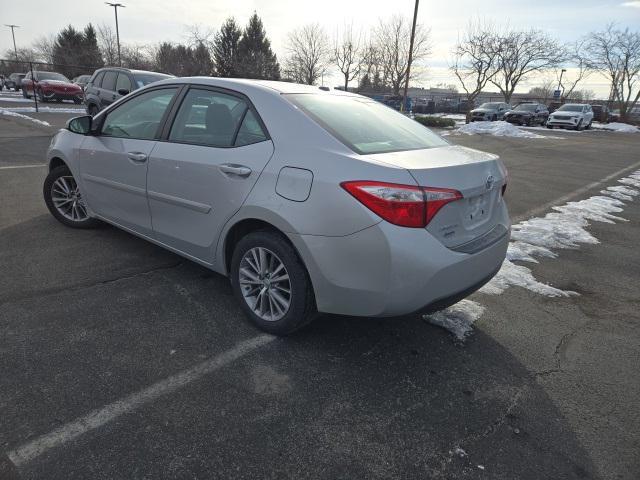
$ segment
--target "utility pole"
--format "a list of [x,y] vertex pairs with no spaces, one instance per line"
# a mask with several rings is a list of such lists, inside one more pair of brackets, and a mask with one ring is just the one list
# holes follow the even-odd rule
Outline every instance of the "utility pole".
[[14,29],[16,28],[20,28],[20,26],[12,24],[6,24],[4,25],[10,28],[11,28],[13,42],[15,57],[16,57],[16,61],[18,61],[18,57],[16,45]]
[[407,67],[405,83],[403,95],[402,100],[400,107],[400,111],[403,112],[407,101],[407,96],[409,81],[411,64],[412,62],[413,50],[415,33],[417,18],[419,4],[419,0],[415,0],[414,14],[413,19],[410,41],[410,47],[409,51]]
[[560,101],[562,101],[563,93],[564,93],[564,89],[562,85],[562,79],[563,75],[567,70],[562,68],[559,80],[558,88],[557,89],[560,93]]
[[118,17],[117,10],[119,7],[122,8],[126,8],[125,5],[118,3],[114,3],[106,2],[104,3],[114,8],[115,15],[116,31],[117,40],[118,62],[119,66],[122,66],[121,61],[120,42],[119,38],[119,34]]

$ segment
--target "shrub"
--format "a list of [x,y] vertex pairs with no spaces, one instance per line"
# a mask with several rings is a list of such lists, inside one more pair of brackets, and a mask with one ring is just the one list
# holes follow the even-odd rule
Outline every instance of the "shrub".
[[418,122],[427,127],[434,127],[441,128],[454,127],[455,123],[454,119],[433,116],[418,116],[413,118]]

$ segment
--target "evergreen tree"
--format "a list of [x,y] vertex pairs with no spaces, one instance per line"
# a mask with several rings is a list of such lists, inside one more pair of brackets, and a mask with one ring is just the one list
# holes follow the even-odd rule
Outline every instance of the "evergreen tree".
[[240,39],[242,34],[234,19],[230,17],[224,23],[214,39],[213,52],[216,74],[221,77],[238,77],[238,48]]
[[209,50],[203,42],[199,42],[193,50],[192,56],[194,63],[196,67],[192,75],[203,75],[208,76],[212,75],[214,70],[214,66]]
[[262,22],[255,11],[243,33],[238,46],[238,64],[239,76],[247,78],[280,80],[280,68],[276,56],[271,49],[270,42],[267,37]]
[[82,69],[78,67],[84,42],[84,34],[70,25],[58,33],[53,49],[53,61],[55,70],[71,78],[82,73]]
[[90,74],[93,70],[103,66],[102,56],[98,45],[97,34],[95,29],[90,22],[84,29],[83,49],[80,53],[80,61],[79,65],[87,67],[86,72]]

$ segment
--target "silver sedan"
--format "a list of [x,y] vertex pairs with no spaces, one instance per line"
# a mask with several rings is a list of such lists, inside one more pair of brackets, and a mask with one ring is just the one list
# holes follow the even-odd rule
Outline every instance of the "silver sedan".
[[478,289],[496,273],[505,258],[510,226],[504,195],[507,178],[506,169],[495,155],[452,145],[413,120],[373,100],[354,94],[287,83],[213,78],[181,78],[159,82],[130,94],[93,118],[86,116],[73,119],[55,136],[48,152],[49,173],[44,185],[44,197],[52,215],[68,227],[89,228],[103,220],[229,277],[234,291],[248,317],[262,330],[285,335],[310,322],[319,312],[363,316],[395,316],[444,308]]

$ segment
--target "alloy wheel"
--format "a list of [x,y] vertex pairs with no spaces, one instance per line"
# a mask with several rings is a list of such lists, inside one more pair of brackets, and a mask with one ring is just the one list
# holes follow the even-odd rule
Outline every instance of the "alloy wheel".
[[239,273],[239,285],[244,299],[255,315],[266,321],[277,321],[284,317],[290,308],[292,295],[290,278],[285,265],[275,253],[263,247],[254,247],[247,251],[240,262]]
[[51,188],[51,197],[53,204],[58,212],[65,218],[75,222],[80,222],[89,218],[86,207],[78,186],[75,180],[72,176],[61,176],[54,181]]

